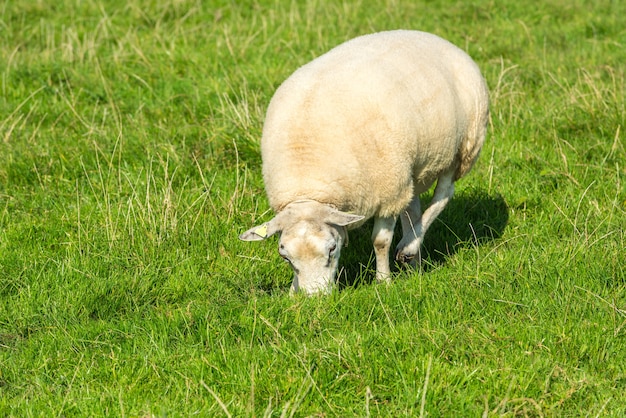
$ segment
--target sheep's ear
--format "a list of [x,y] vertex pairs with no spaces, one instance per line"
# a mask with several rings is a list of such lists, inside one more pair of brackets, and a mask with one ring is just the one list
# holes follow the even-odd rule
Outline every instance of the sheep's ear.
[[326,223],[339,226],[347,226],[354,223],[358,222],[364,219],[364,216],[352,214],[340,211],[335,209],[331,209],[324,219]]
[[276,218],[260,225],[254,227],[243,233],[238,238],[243,241],[260,241],[265,239],[273,235],[278,231]]

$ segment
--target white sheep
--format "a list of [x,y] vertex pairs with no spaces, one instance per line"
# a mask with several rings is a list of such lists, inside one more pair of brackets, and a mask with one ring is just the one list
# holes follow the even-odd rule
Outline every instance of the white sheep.
[[[347,239],[346,229],[358,226],[371,217],[375,218],[372,236],[376,259],[376,279],[388,281],[390,276],[389,253],[397,217],[401,217],[403,236],[396,249],[396,261],[417,263],[424,234],[452,197],[455,181],[469,172],[478,156],[485,138],[489,109],[488,90],[478,67],[464,51],[435,35],[418,31],[398,30],[361,36],[338,46],[295,71],[277,90],[269,105],[261,139],[264,181],[270,204],[276,215],[272,220],[243,233],[239,238],[245,241],[263,240],[280,231],[279,253],[294,269],[293,291],[302,290],[308,294],[330,291],[335,280],[340,250]],[[437,183],[430,205],[422,215],[419,196],[433,185],[436,179]]]

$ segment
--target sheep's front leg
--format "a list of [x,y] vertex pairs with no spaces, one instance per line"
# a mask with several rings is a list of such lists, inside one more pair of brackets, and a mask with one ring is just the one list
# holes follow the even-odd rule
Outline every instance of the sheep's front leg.
[[425,233],[437,217],[443,210],[454,194],[454,170],[439,177],[432,200],[428,208],[421,215],[419,196],[415,196],[412,202],[402,215],[403,237],[396,250],[396,260],[405,263],[410,262],[413,266],[417,262],[421,262],[420,253],[420,249]]
[[372,240],[376,257],[376,279],[380,281],[389,281],[390,279],[389,252],[393,237],[396,218],[394,217],[388,217],[384,218],[380,217],[375,219],[372,235]]

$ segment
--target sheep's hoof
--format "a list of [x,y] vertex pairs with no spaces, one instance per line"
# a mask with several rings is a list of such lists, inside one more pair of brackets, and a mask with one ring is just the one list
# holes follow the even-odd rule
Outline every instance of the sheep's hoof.
[[421,256],[420,251],[414,254],[410,254],[404,253],[401,251],[399,249],[396,253],[395,258],[397,262],[410,265],[414,267],[421,264]]
[[401,263],[409,263],[413,261],[417,255],[418,254],[412,254],[404,253],[401,251],[397,251],[395,255],[395,260]]
[[398,253],[395,258],[397,259],[395,260],[401,263],[408,263],[412,262],[415,257],[415,255],[402,254]]

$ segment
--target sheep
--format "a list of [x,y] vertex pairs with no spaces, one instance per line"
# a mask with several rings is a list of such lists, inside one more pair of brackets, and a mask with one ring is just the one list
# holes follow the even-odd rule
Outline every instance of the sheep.
[[[374,218],[372,237],[376,263],[376,279],[388,282],[390,278],[389,252],[398,215],[401,220],[403,236],[396,248],[395,260],[414,265],[421,262],[420,249],[425,233],[453,196],[454,182],[469,172],[478,157],[485,139],[489,110],[488,89],[477,65],[464,51],[436,35],[413,30],[395,30],[364,35],[345,42],[296,70],[276,91],[268,107],[261,140],[262,171],[269,204],[276,214],[274,218],[243,233],[239,238],[245,241],[259,241],[280,232],[279,253],[292,267],[294,274],[291,290],[310,294],[331,292],[335,280],[341,248],[347,241],[347,230],[360,226],[368,219]],[[430,206],[422,214],[419,197],[437,181]]]

